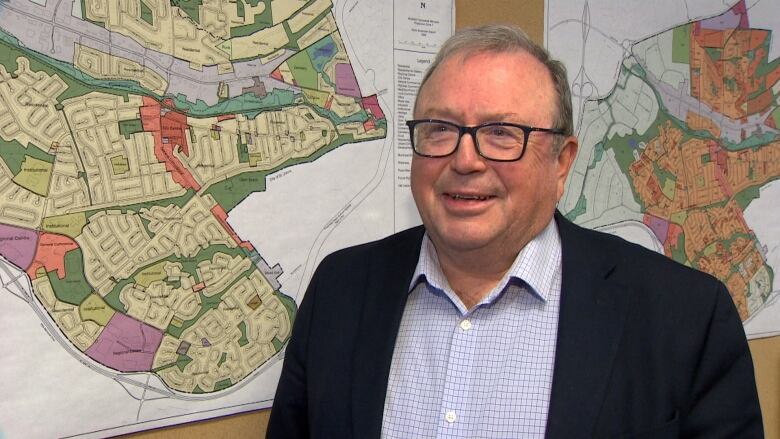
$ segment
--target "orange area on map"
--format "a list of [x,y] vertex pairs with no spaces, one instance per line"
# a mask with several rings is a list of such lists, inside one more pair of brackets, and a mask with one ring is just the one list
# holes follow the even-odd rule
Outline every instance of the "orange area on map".
[[[659,134],[648,141],[642,155],[629,166],[629,176],[648,214],[667,219],[675,213],[693,208],[703,208],[726,201],[747,188],[762,185],[780,175],[780,139],[756,149],[750,148],[734,151],[726,150],[716,142],[709,139],[691,138],[683,141],[683,131],[668,121],[659,127]],[[662,181],[661,174],[657,170],[674,177],[674,182]],[[674,196],[670,198],[662,190],[667,185],[671,185]]]
[[228,215],[220,205],[215,205],[211,210],[212,213],[231,237],[239,246],[248,250],[253,252],[254,248],[248,241],[242,241],[232,227],[228,224],[227,219]]
[[47,273],[56,270],[58,278],[65,279],[65,274],[64,257],[66,253],[74,249],[78,248],[78,244],[69,237],[62,235],[43,232],[40,236],[33,261],[26,271],[32,280],[37,278],[40,273],[39,268],[43,267]]
[[[143,97],[143,104],[140,108],[141,119],[144,131],[151,133],[154,139],[154,150],[155,156],[160,162],[164,163],[167,171],[171,172],[173,180],[185,188],[199,190],[201,186],[189,170],[174,153],[177,148],[184,155],[189,157],[189,149],[187,138],[188,123],[186,115],[169,109],[163,109],[159,102],[149,97]],[[171,99],[167,99],[163,102],[168,106],[173,106]]]
[[719,126],[709,118],[693,111],[688,111],[686,115],[686,123],[691,130],[705,130],[711,133],[714,137],[719,138],[721,133],[720,125]]
[[[663,248],[667,255],[684,252],[681,262],[687,262],[725,282],[743,320],[749,317],[747,294],[751,280],[765,265],[765,260],[750,228],[745,220],[739,198],[741,191],[763,185],[780,175],[780,139],[760,147],[729,151],[712,139],[692,138],[684,139],[684,133],[680,128],[668,121],[659,127],[658,136],[649,139],[639,158],[630,165],[628,174],[637,195],[644,206],[645,213],[670,222]],[[697,119],[703,129],[709,123],[706,119]],[[685,247],[678,248],[681,242]]]
[[703,29],[699,21],[693,24],[690,41],[691,95],[705,103],[713,110],[724,114],[733,119],[744,119],[746,116],[766,111],[774,102],[772,88],[780,79],[780,65],[766,72],[760,69],[767,64],[768,55],[766,43],[771,34],[766,30],[742,28],[730,29]]

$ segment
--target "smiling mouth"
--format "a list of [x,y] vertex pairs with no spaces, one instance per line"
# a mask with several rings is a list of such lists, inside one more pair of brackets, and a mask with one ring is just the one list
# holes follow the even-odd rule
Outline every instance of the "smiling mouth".
[[486,201],[494,197],[492,196],[471,195],[461,194],[452,194],[448,193],[446,195],[453,199],[457,200],[476,201]]

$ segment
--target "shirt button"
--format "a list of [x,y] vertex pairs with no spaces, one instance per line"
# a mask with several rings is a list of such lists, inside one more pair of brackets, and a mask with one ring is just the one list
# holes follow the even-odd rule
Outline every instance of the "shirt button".
[[472,324],[469,319],[465,319],[460,322],[460,328],[465,331],[467,331],[471,329],[473,325]]
[[449,411],[445,414],[445,418],[448,423],[453,423],[457,420],[457,416],[455,412],[453,411]]

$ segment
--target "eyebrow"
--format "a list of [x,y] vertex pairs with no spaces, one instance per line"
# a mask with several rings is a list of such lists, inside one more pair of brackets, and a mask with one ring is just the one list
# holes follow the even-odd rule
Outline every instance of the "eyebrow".
[[[529,124],[529,120],[525,119],[516,113],[507,112],[509,113],[483,113],[478,115],[479,123],[500,122],[510,122],[522,124]],[[445,108],[433,108],[427,110],[425,118],[441,118],[447,120],[461,120],[460,114]]]

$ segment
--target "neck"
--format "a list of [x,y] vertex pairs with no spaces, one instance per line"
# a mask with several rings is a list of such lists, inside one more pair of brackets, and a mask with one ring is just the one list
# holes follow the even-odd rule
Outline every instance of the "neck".
[[442,271],[448,282],[467,309],[471,309],[478,303],[496,286],[512,265],[519,251],[500,251],[487,254],[483,251],[465,251],[457,252],[436,250]]

